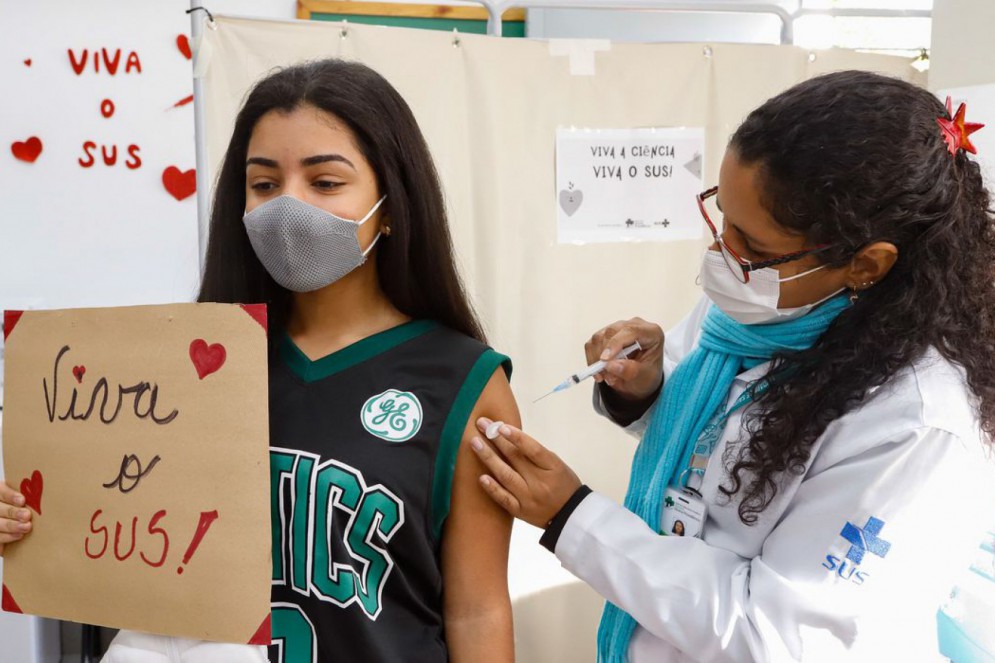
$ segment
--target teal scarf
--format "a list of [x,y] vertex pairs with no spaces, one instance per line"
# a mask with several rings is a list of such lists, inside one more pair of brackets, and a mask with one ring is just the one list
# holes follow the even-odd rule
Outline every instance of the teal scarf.
[[[736,374],[770,360],[775,353],[805,350],[812,346],[849,302],[846,297],[835,297],[800,318],[770,325],[745,325],[737,322],[712,305],[705,318],[698,346],[681,361],[667,381],[651,415],[647,429],[635,453],[624,506],[644,520],[653,531],[659,532],[663,495],[666,488],[676,482],[680,473],[688,467],[694,446],[705,427],[726,403]],[[629,614],[613,604],[606,603],[598,633],[599,663],[624,663],[636,622]]]

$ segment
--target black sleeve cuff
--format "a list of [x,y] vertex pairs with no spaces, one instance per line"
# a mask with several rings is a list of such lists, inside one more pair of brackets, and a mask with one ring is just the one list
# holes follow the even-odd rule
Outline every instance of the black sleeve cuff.
[[553,518],[547,526],[540,540],[540,544],[551,552],[555,552],[555,548],[561,533],[569,518],[582,501],[593,491],[586,485],[581,485]]
[[622,398],[604,382],[597,383],[596,388],[600,390],[600,397],[606,412],[612,420],[622,427],[627,427],[644,415],[657,399],[661,392],[663,384],[662,379],[660,384],[654,392],[644,400],[636,401],[629,401]]

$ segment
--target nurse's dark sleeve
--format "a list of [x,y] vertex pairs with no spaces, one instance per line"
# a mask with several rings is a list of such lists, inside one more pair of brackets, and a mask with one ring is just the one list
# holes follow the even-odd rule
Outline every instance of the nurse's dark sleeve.
[[635,401],[621,398],[615,391],[602,382],[596,385],[600,395],[606,414],[620,426],[626,427],[641,418],[659,397],[663,384],[662,380],[656,390],[646,399]]
[[556,544],[563,529],[570,516],[580,504],[593,490],[586,485],[582,485],[575,492],[557,514],[553,518],[547,526],[543,534],[540,539],[540,544],[555,554],[555,550]]

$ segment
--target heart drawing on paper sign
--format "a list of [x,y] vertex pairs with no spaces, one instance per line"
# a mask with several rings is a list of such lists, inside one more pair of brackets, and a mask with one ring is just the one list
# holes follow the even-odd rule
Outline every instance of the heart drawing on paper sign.
[[691,160],[684,164],[684,168],[698,179],[701,179],[701,175],[702,157],[700,153],[696,153]]
[[21,480],[20,491],[25,499],[25,505],[33,510],[40,515],[42,514],[41,506],[41,502],[43,490],[43,477],[39,470],[35,470],[30,478]]
[[41,153],[43,148],[42,141],[37,137],[33,136],[22,142],[14,142],[10,148],[15,158],[29,163],[33,163]]
[[30,58],[26,59],[23,62],[25,66],[30,67],[32,64],[32,59]]
[[81,365],[73,367],[72,372],[78,383],[82,383],[83,378],[85,374],[86,370],[85,366]]
[[560,191],[559,196],[559,203],[561,208],[568,216],[572,216],[579,208],[583,201],[583,193],[579,190],[569,190],[565,189]]
[[219,343],[209,345],[204,339],[197,339],[191,342],[189,350],[190,357],[195,367],[199,377],[202,380],[207,376],[218,371],[222,367],[226,360],[226,351],[224,346]]
[[183,200],[196,192],[196,173],[195,169],[191,169],[184,172],[174,166],[170,166],[164,170],[162,177],[162,181],[165,188],[171,195],[179,201]]
[[192,54],[188,38],[186,35],[182,34],[177,36],[176,41],[176,45],[180,52],[184,55],[186,59],[190,60],[192,58]]

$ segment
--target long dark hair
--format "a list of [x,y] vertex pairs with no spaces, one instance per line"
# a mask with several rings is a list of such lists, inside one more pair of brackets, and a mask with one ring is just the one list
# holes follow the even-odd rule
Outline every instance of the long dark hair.
[[289,112],[306,104],[336,116],[351,128],[361,152],[375,172],[380,193],[387,196],[383,209],[390,217],[391,235],[378,243],[376,268],[381,287],[394,306],[409,317],[434,320],[483,342],[485,335],[466,294],[456,266],[441,186],[431,155],[411,110],[395,89],[378,73],[359,63],[330,59],[291,66],[273,73],[255,85],[238,114],[216,186],[210,224],[210,238],[198,302],[266,303],[269,308],[271,339],[284,330],[290,313],[291,293],[276,283],[261,264],[253,250],[242,221],[245,208],[245,164],[250,136],[260,117],[271,111]]
[[761,200],[780,225],[803,233],[813,245],[832,244],[822,260],[833,267],[846,265],[858,250],[875,241],[891,241],[899,250],[898,260],[882,282],[861,293],[855,305],[843,312],[811,350],[775,357],[770,389],[757,399],[759,405],[746,420],[749,441],[729,457],[730,483],[721,489],[728,498],[741,491],[738,510],[743,523],[753,523],[777,493],[780,477],[802,474],[813,444],[830,423],[861,403],[872,388],[883,384],[931,347],[964,370],[989,445],[995,432],[995,223],[978,164],[961,150],[951,156],[936,119],[949,117],[943,104],[927,91],[906,82],[866,72],[848,71],[820,76],[795,86],[754,110],[731,138],[730,147],[743,165],[758,165]]

